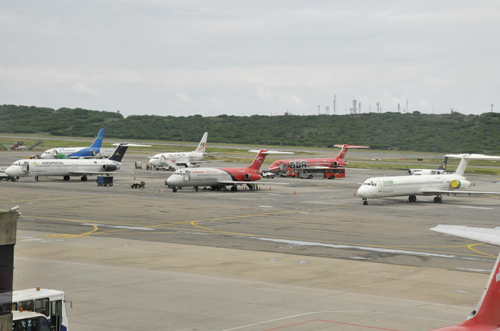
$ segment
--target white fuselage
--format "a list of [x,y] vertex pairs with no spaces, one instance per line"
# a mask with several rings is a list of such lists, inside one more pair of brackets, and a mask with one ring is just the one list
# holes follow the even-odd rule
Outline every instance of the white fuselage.
[[120,162],[103,159],[58,159],[50,160],[30,159],[32,160],[23,159],[15,162],[4,171],[10,177],[28,177],[30,172],[34,176],[66,176],[78,174],[101,172],[105,173],[110,171],[103,168],[106,166],[116,166],[116,170],[120,168],[121,164]]
[[454,174],[449,174],[447,175],[424,175],[404,176],[382,177],[375,177],[367,179],[359,188],[357,192],[357,196],[364,199],[399,196],[421,195],[425,195],[425,190],[453,190],[459,187],[452,187],[452,181],[456,180],[461,181],[466,181],[465,177]]
[[187,152],[183,153],[163,153],[155,155],[150,159],[149,163],[155,167],[159,167],[167,165],[167,160],[168,161],[174,164],[181,163],[186,164],[195,163],[200,161],[204,158],[204,153],[194,152]]
[[45,159],[55,159],[57,155],[63,154],[64,155],[69,155],[80,151],[86,147],[81,147],[79,148],[55,148],[47,150],[40,156],[40,158]]
[[195,186],[215,186],[220,184],[220,181],[230,181],[234,180],[231,175],[227,172],[223,170],[215,168],[198,168],[194,169],[183,169],[175,171],[167,180],[167,184],[172,187]]

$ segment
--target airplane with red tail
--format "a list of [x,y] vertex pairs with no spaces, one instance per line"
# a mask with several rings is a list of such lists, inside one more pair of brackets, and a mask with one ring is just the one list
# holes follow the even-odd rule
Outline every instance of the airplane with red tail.
[[[500,331],[500,254],[497,259],[481,298],[475,309],[469,314],[466,321],[458,325],[436,329],[431,331]],[[451,225],[439,225],[431,230],[443,233],[488,243],[498,246],[500,246],[500,229],[497,228],[493,229]]]
[[345,144],[343,145],[335,145],[333,146],[342,148],[340,152],[337,157],[331,158],[320,158],[298,159],[288,159],[278,160],[272,163],[268,170],[275,173],[282,171],[288,167],[294,170],[302,168],[317,169],[341,168],[347,166],[347,163],[345,159],[345,156],[349,148],[369,148],[369,146],[365,146],[349,145]]
[[192,186],[198,192],[199,186],[210,187],[214,190],[224,190],[227,186],[231,186],[231,191],[237,191],[237,185],[247,185],[251,190],[255,188],[255,182],[261,179],[262,172],[260,168],[268,154],[293,154],[288,152],[283,152],[263,150],[250,152],[258,152],[258,154],[250,166],[242,168],[238,167],[216,168],[191,168],[180,169],[176,171],[167,179],[166,183],[175,193],[179,187]]

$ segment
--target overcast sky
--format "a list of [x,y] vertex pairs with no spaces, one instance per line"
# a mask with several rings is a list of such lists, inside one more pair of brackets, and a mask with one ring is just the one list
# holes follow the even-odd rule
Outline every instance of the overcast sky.
[[449,113],[452,108],[458,112],[476,114],[493,110],[500,113],[500,1],[403,1],[345,1],[243,0],[221,1],[113,0],[5,1],[0,1],[0,104],[31,105],[55,108],[65,107],[112,111],[120,110],[125,116],[146,114],[184,116],[199,114],[206,116],[228,115],[281,114],[285,112],[310,115],[333,110],[334,94],[337,100],[337,114],[348,113],[354,99],[361,103],[361,112],[376,111],[378,101],[383,111],[404,111],[408,100],[409,110],[427,113]]

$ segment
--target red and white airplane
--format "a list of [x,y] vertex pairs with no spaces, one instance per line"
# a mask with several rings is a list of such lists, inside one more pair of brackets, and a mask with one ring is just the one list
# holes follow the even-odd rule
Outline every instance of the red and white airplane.
[[[493,268],[481,298],[475,309],[469,314],[466,321],[458,325],[441,328],[432,331],[500,331],[500,255],[499,255]],[[430,229],[439,232],[457,236],[488,243],[498,246],[500,246],[500,232],[498,228],[492,229],[461,226],[447,225],[438,225],[437,227]]]
[[310,168],[322,169],[344,167],[348,165],[344,158],[349,148],[369,148],[369,146],[365,146],[349,145],[345,144],[343,145],[335,145],[333,146],[342,148],[340,152],[337,157],[333,158],[320,158],[298,159],[288,159],[278,160],[272,163],[268,170],[272,172],[277,172],[282,171],[288,167],[294,170],[302,168]]
[[251,190],[254,189],[255,182],[262,178],[260,169],[267,155],[272,153],[287,154],[292,154],[288,152],[282,152],[263,150],[251,152],[259,152],[250,167],[241,168],[237,167],[223,168],[195,168],[191,169],[187,168],[177,170],[167,179],[166,183],[175,193],[178,188],[186,186],[193,186],[197,192],[199,186],[211,187],[214,190],[224,190],[229,184],[231,187],[231,191],[237,191],[237,185],[247,185]]

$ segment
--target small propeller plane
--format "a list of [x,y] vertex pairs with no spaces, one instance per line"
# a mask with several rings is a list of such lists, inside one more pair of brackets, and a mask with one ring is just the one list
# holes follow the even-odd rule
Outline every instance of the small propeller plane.
[[258,152],[258,154],[250,166],[243,168],[236,167],[220,168],[209,168],[181,169],[174,172],[166,181],[167,185],[172,188],[173,192],[177,192],[177,189],[186,186],[193,186],[197,192],[200,186],[208,186],[215,190],[224,190],[227,186],[231,186],[231,191],[237,191],[237,185],[247,185],[252,191],[255,187],[255,182],[262,178],[261,166],[268,154],[292,154],[289,152],[283,152],[263,150],[258,151],[252,150],[252,152]]

